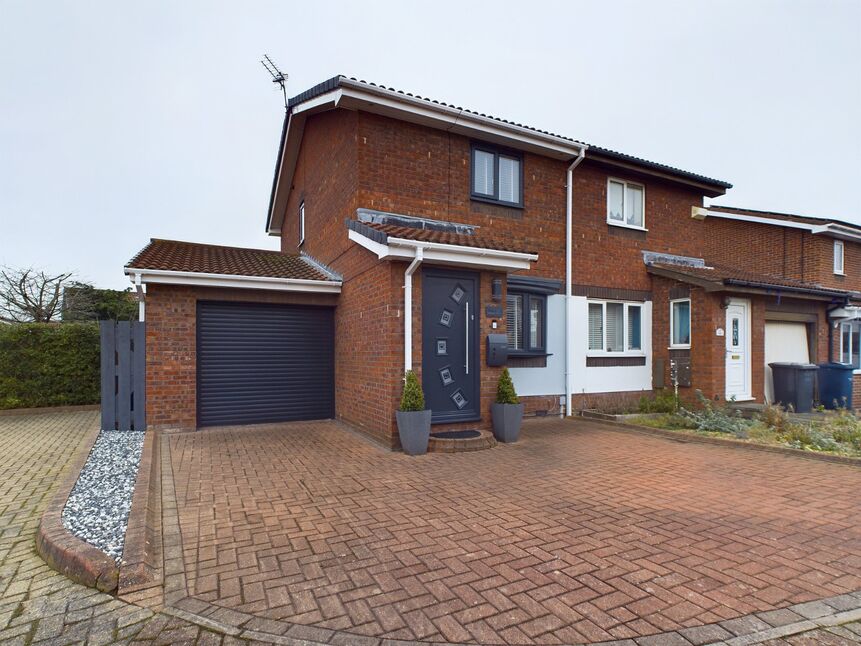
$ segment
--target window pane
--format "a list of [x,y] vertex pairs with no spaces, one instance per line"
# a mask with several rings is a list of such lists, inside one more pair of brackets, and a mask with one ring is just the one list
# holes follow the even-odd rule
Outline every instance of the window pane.
[[542,349],[544,346],[544,323],[544,301],[542,298],[532,297],[529,300],[529,345],[530,349]]
[[606,341],[607,345],[606,350],[609,352],[624,352],[624,318],[623,320],[624,306],[622,303],[606,303]]
[[626,213],[626,221],[629,225],[643,227],[643,191],[641,187],[631,186],[626,187],[626,199],[625,203]]
[[850,357],[850,338],[851,324],[842,324],[841,329],[841,362],[847,364],[851,362]]
[[844,269],[844,258],[843,260],[844,248],[842,241],[834,241],[834,273],[842,273]]
[[680,301],[672,304],[673,310],[673,318],[672,345],[686,345],[690,344],[690,301]]
[[861,325],[857,324],[852,326],[851,343],[851,364],[857,369],[861,369]]
[[509,348],[519,350],[523,349],[522,320],[523,295],[519,294],[507,294],[507,306],[506,317],[508,344]]
[[588,313],[588,346],[589,350],[603,350],[603,308],[601,303],[590,303]]
[[494,196],[494,155],[488,152],[476,149],[474,152],[473,162],[474,168],[474,184],[473,189],[474,193],[483,195]]
[[641,306],[628,306],[628,350],[642,350],[641,339]]
[[624,195],[624,185],[620,183],[611,181],[609,184],[609,190],[608,215],[609,219],[622,222],[624,221],[623,207]]
[[509,202],[516,203],[520,203],[520,159],[501,156],[499,158],[499,200]]

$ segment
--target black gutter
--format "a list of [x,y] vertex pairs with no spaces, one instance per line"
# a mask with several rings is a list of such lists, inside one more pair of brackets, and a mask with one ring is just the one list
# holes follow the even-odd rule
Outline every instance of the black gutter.
[[273,179],[266,222],[265,231],[268,235],[271,223],[272,213],[279,173],[283,156],[287,130],[290,114],[289,110],[285,114],[281,133]]

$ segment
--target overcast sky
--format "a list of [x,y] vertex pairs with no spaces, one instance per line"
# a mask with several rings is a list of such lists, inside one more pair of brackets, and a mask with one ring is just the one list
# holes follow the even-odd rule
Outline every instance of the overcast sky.
[[283,111],[281,98],[258,61],[267,52],[288,74],[291,95],[339,73],[355,76],[732,182],[736,186],[717,203],[861,221],[861,0],[794,2],[783,1],[575,2],[406,2],[130,2],[0,1],[0,264],[77,271],[79,278],[107,287],[126,287],[122,266],[152,237],[273,248],[278,244],[263,231]]

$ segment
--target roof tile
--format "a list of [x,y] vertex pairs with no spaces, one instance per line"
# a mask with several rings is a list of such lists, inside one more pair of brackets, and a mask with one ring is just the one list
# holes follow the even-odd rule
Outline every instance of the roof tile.
[[368,227],[381,232],[387,236],[425,242],[489,249],[520,253],[537,253],[535,249],[530,249],[525,240],[481,234],[460,234],[452,232],[376,223],[363,223]]
[[153,239],[128,263],[127,268],[247,276],[313,280],[332,280],[298,255],[285,254],[277,251],[203,244],[169,240]]

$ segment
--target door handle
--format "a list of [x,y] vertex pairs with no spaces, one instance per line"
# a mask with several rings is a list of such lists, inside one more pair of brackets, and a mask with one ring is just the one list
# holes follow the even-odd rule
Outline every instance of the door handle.
[[469,375],[469,304],[467,300],[465,303],[465,374]]

